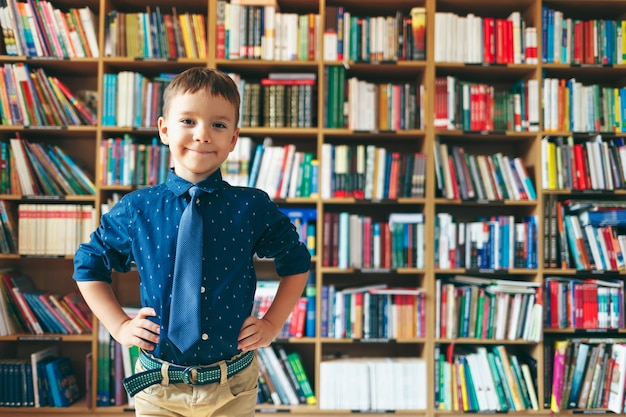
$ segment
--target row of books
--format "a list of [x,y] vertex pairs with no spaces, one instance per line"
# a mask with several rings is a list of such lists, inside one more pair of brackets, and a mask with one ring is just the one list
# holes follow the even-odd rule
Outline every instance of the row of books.
[[390,287],[385,284],[379,284],[342,288],[332,284],[322,286],[321,303],[321,336],[338,339],[376,340],[381,339],[395,340],[426,337],[426,294],[423,289],[412,287]]
[[21,408],[28,407],[68,407],[79,399],[81,394],[76,375],[70,358],[63,356],[58,356],[58,349],[56,345],[30,353],[29,358],[4,358],[0,360],[0,406]]
[[309,128],[316,125],[316,118],[317,110],[315,105],[317,88],[315,79],[316,75],[312,73],[269,73],[267,77],[257,80],[247,79],[236,73],[228,73],[238,86],[242,98],[240,105],[240,127],[269,127],[292,128]]
[[[285,339],[292,338],[314,337],[315,333],[315,291],[311,291],[311,287],[315,283],[311,272],[307,286],[308,293],[303,294],[299,299],[284,324],[277,338]],[[251,314],[259,318],[263,317],[271,305],[275,297],[279,284],[279,280],[259,279],[256,287],[253,306]]]
[[490,155],[467,153],[463,147],[449,144],[437,137],[434,143],[435,166],[437,194],[448,199],[491,201],[504,200],[527,201],[536,200],[536,189],[521,157],[510,157],[500,152]]
[[546,344],[544,348],[547,367],[545,371],[544,388],[544,406],[554,412],[567,409],[606,409],[618,414],[624,413],[624,390],[626,370],[626,344],[624,339],[614,338],[575,338],[567,340],[557,340],[551,344]]
[[[119,406],[127,404],[132,407],[134,405],[133,397],[128,396],[123,386],[123,379],[135,373],[135,364],[139,356],[139,348],[136,346],[123,346],[113,338],[103,324],[99,322],[97,330],[98,341],[97,356],[96,404],[99,407]],[[123,309],[130,317],[134,317],[138,313],[138,308],[125,306]],[[86,395],[91,395],[90,391]]]
[[3,125],[42,126],[63,126],[96,125],[96,110],[87,105],[78,93],[73,93],[68,86],[57,77],[47,75],[43,68],[32,68],[28,63],[19,62],[15,63],[5,63],[0,69],[0,79],[4,85],[0,92],[0,116]]
[[121,71],[117,73],[107,73],[103,74],[102,115],[102,126],[129,127],[156,127],[158,117],[161,115],[163,93],[166,87],[173,78],[173,74],[162,73],[158,76],[148,77],[140,73],[129,71]]
[[79,292],[72,292],[63,296],[36,289],[30,278],[16,270],[7,270],[2,273],[0,285],[0,332],[2,336],[20,333],[42,334],[46,333],[65,334],[83,334],[90,333],[92,329],[92,314]]
[[626,236],[623,232],[623,227],[626,223],[626,211],[619,201],[604,201],[575,200],[571,199],[563,201],[553,199],[550,203],[551,210],[546,221],[549,226],[544,241],[548,242],[549,265],[566,268],[575,268],[581,270],[599,270],[603,271],[622,270],[626,267]]
[[89,240],[90,233],[95,229],[97,221],[95,207],[91,205],[67,204],[19,204],[18,209],[18,226],[17,230],[18,248],[18,254],[23,255],[52,256],[73,256],[80,244]]
[[546,190],[613,190],[626,188],[626,147],[623,138],[605,139],[600,134],[580,141],[571,136],[566,138],[559,136],[547,136],[542,139],[541,148],[543,165],[542,176],[542,187]]
[[[354,131],[393,131],[424,128],[423,112],[424,86],[416,83],[374,83],[359,79],[355,77],[349,77],[346,88],[347,96],[347,128]],[[329,92],[335,86],[328,84]]]
[[182,58],[205,59],[207,55],[207,43],[205,14],[185,12],[181,14],[177,13],[176,7],[172,7],[170,14],[161,12],[160,6],[156,5],[152,11],[150,6],[146,6],[146,12],[127,13],[115,10],[110,11],[105,15],[104,46],[104,56],[124,56],[150,59],[158,58],[177,59]]
[[424,253],[426,243],[424,231],[424,213],[389,213],[387,221],[377,221],[374,217],[360,214],[343,212],[325,212],[323,220],[323,233],[324,241],[323,266],[327,267],[368,269],[425,268]]
[[297,151],[295,144],[281,145],[275,145],[272,138],[266,137],[262,144],[258,144],[255,148],[247,186],[258,188],[268,193],[271,198],[278,199],[297,197],[311,197],[318,194],[318,168],[319,164],[312,152]]
[[543,41],[542,58],[543,63],[559,63],[579,65],[604,65],[623,64],[625,58],[622,40],[626,26],[626,21],[614,19],[584,19],[567,17],[565,12],[542,6],[542,37]]
[[96,30],[97,18],[88,6],[79,8],[71,7],[65,12],[53,6],[51,2],[44,0],[31,0],[23,2],[14,0],[6,0],[0,8],[0,26],[2,30],[6,55],[14,56],[73,58],[80,57],[99,57],[99,49]]
[[472,64],[537,64],[537,28],[527,26],[519,11],[513,11],[507,18],[477,16],[472,13],[462,16],[449,12],[435,12],[435,53],[434,58],[436,62],[456,62]]
[[148,143],[142,142],[130,134],[125,134],[121,137],[108,138],[101,141],[100,164],[102,185],[154,185],[165,182],[166,177],[172,164],[169,147],[160,143],[156,136]]
[[216,57],[228,59],[257,59],[283,61],[312,61],[318,59],[322,47],[318,43],[322,29],[319,14],[310,13],[306,14],[279,12],[275,5],[250,5],[220,0],[217,3],[216,32]]
[[624,283],[620,280],[607,280],[548,276],[545,281],[546,328],[555,329],[618,329],[624,327],[625,322],[624,313]]
[[72,158],[65,153],[61,147],[51,144],[32,142],[25,139],[11,138],[10,140],[0,142],[0,160],[2,161],[0,173],[2,192],[12,194],[19,194],[27,196],[42,195],[52,196],[75,195],[95,195],[95,185],[81,166]]
[[436,309],[437,318],[436,336],[444,338],[470,338],[500,340],[522,340],[536,342],[541,340],[543,321],[542,297],[540,283],[464,276],[458,275],[436,281]]
[[321,195],[323,199],[336,198],[351,198],[373,200],[381,200],[403,198],[423,198],[425,194],[425,184],[426,154],[419,152],[404,152],[394,151],[372,145],[335,145],[323,142],[321,150],[323,163],[321,169]]
[[502,345],[493,346],[489,348],[481,346],[473,348],[457,347],[453,344],[445,345],[435,345],[435,407],[440,410],[472,412],[499,412],[533,410],[539,410],[537,391],[537,369],[536,360],[524,354],[510,352]]
[[489,84],[466,81],[461,80],[454,76],[444,76],[435,78],[435,116],[434,125],[436,129],[475,131],[539,131],[540,117],[539,82],[533,79],[515,82],[511,87],[506,89]]
[[317,208],[299,208],[281,207],[280,210],[287,215],[290,220],[295,227],[300,237],[300,239],[306,246],[312,256],[316,255]]
[[526,216],[522,219],[517,219],[513,216],[505,215],[486,218],[480,218],[475,221],[457,222],[451,213],[437,213],[435,221],[435,267],[441,269],[449,269],[462,268],[470,269],[505,270],[514,268],[533,269],[538,268],[537,240],[538,226],[538,219],[536,215]]
[[345,67],[340,66],[328,66],[324,68],[325,73],[324,86],[325,108],[323,116],[325,128],[346,128],[356,131],[394,131],[424,128],[424,85],[417,83],[402,82],[394,83],[376,83],[354,77],[346,77]]
[[543,122],[545,131],[560,132],[564,131],[581,132],[626,132],[626,120],[623,120],[623,109],[626,104],[626,87],[612,87],[595,84],[586,85],[572,77],[568,79],[544,77],[543,82]]
[[321,410],[351,410],[355,412],[374,412],[398,410],[425,410],[427,406],[427,392],[429,392],[426,376],[426,362],[420,358],[398,357],[389,358],[383,357],[365,357],[363,358],[324,358],[320,364],[320,380],[319,405]]
[[317,404],[317,398],[303,365],[300,355],[296,352],[288,353],[282,345],[276,344],[268,347],[260,347],[256,352],[260,370],[258,381],[259,386],[257,403],[267,403],[275,405],[295,405],[304,404],[313,405]]
[[347,10],[342,6],[326,6],[323,41],[324,49],[324,60],[330,61],[375,62],[388,62],[426,60],[426,10],[422,7],[412,7],[407,15],[404,11],[398,11],[392,16],[358,16]]

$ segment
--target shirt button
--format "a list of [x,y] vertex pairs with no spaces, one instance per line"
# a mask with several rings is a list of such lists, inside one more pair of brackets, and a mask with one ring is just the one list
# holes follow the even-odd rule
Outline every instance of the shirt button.
[[201,339],[205,341],[208,340],[208,334],[204,333],[203,333],[201,337],[203,338]]
[[200,293],[205,293],[206,290],[204,286],[202,286],[200,291],[202,292]]

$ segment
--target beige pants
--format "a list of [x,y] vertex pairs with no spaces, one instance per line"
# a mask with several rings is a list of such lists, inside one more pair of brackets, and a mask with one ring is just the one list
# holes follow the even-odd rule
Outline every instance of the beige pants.
[[[259,369],[256,357],[249,366],[228,379],[224,377],[222,381],[211,384],[196,386],[190,386],[183,383],[171,384],[165,378],[160,384],[156,384],[140,392],[134,397],[136,417],[176,417],[180,416],[191,417],[250,417],[254,416],[257,397],[257,384]],[[218,363],[222,368],[222,375],[226,375],[226,367],[224,361]],[[140,361],[137,361],[136,371],[143,371]],[[165,370],[164,375],[168,375]]]

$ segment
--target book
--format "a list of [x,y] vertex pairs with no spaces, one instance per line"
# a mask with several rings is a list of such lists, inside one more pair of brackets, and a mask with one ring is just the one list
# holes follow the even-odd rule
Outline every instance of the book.
[[57,346],[52,346],[36,351],[30,354],[32,373],[32,378],[34,390],[34,407],[40,407],[49,405],[49,401],[48,394],[49,392],[47,372],[43,372],[45,369],[45,363],[57,357],[59,352]]
[[80,397],[80,391],[75,373],[74,372],[72,363],[68,357],[59,357],[46,363],[45,367],[48,378],[48,383],[52,401],[50,404],[56,407],[67,407],[77,401]]

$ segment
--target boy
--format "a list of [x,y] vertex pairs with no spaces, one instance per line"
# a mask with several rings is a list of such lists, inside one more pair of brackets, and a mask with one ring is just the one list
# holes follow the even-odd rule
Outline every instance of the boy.
[[[233,187],[223,181],[219,169],[238,141],[239,95],[236,85],[226,74],[208,68],[191,68],[178,75],[164,91],[163,115],[158,119],[158,131],[162,142],[169,146],[175,164],[165,183],[129,193],[106,214],[89,242],[80,246],[75,256],[74,278],[90,308],[117,341],[124,345],[136,345],[143,350],[137,366],[138,376],[128,378],[125,385],[131,395],[135,394],[136,415],[252,416],[256,405],[258,369],[252,350],[269,345],[279,332],[304,289],[310,264],[310,256],[293,226],[264,192],[251,188]],[[256,281],[252,257],[255,253],[260,257],[272,257],[282,281],[270,310],[260,319],[250,316]],[[128,272],[134,262],[139,273],[142,308],[132,320],[124,313],[111,288],[111,270]],[[195,204],[201,213],[203,241],[177,250],[177,241],[184,241],[188,236],[177,237],[180,219],[187,207],[192,211]],[[178,298],[177,269],[196,265],[198,273],[181,275],[186,284],[198,279],[190,293]],[[176,265],[175,258],[184,259],[197,249],[203,258],[193,265]],[[190,311],[197,301],[199,312]],[[191,339],[189,343],[179,341],[179,337]]]

